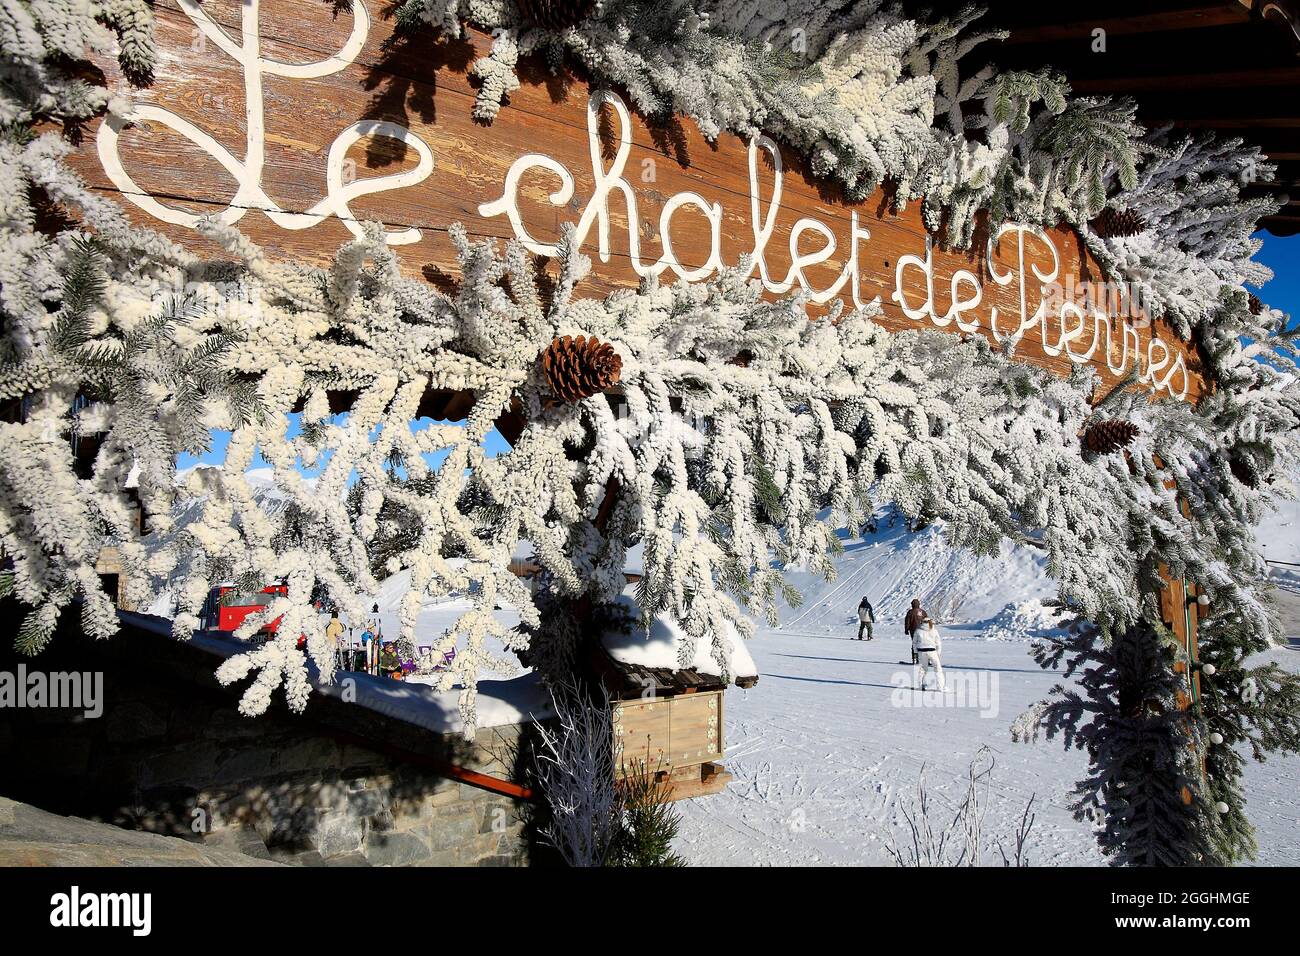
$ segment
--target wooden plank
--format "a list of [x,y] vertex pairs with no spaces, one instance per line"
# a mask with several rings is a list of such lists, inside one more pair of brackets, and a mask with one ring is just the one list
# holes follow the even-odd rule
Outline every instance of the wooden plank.
[[616,743],[622,746],[621,758],[624,764],[630,766],[644,765],[652,771],[671,768],[670,749],[671,728],[668,701],[626,701],[617,703],[614,707],[615,735]]
[[[245,69],[171,0],[159,4],[157,41],[163,55],[153,84],[139,101],[180,119],[154,114],[117,138],[121,170],[108,175],[115,153],[97,145],[100,123],[91,123],[73,163],[94,187],[120,195],[125,173],[135,182],[124,197],[128,214],[205,254],[217,251],[184,224],[162,223],[147,211],[150,199],[189,214],[233,214],[264,203],[256,191],[237,194],[235,180],[212,155],[218,150],[273,203],[307,228],[289,229],[257,207],[245,212],[237,226],[275,257],[325,262],[351,234],[344,222],[379,220],[390,230],[419,229],[419,240],[397,250],[406,270],[444,285],[455,278],[456,260],[446,229],[462,221],[473,238],[509,239],[517,233],[504,215],[481,215],[481,205],[500,199],[511,165],[538,150],[570,172],[575,183],[573,199],[558,208],[548,200],[558,181],[551,173],[525,172],[520,180],[519,228],[542,244],[557,241],[564,223],[578,221],[597,186],[587,134],[587,89],[576,73],[552,78],[537,65],[524,69],[524,83],[490,126],[474,122],[467,65],[487,48],[488,38],[475,32],[465,41],[401,41],[370,0],[371,25],[353,61],[322,77],[259,75],[262,97],[246,97]],[[762,218],[771,202],[777,174],[763,150],[751,184],[748,144],[729,134],[710,145],[689,121],[664,129],[633,114],[624,176],[636,200],[635,216],[620,194],[607,202],[610,244],[578,294],[597,295],[637,285],[632,242],[648,264],[665,253],[660,221],[672,198],[691,192],[719,210],[716,249],[713,223],[689,202],[671,217],[672,249],[683,271],[736,263],[756,246],[750,192],[758,193]],[[772,277],[794,276],[792,248],[805,258],[823,249],[826,240],[806,223],[819,223],[835,237],[836,250],[802,266],[802,279],[814,290],[827,290],[854,267],[861,302],[880,296],[884,326],[893,330],[931,326],[930,316],[909,317],[903,306],[919,308],[932,296],[927,271],[916,264],[926,256],[926,235],[918,204],[896,213],[882,190],[862,203],[848,204],[836,188],[813,180],[790,150],[780,150],[782,195],[765,258]],[[431,151],[433,171],[416,183],[352,197],[341,216],[317,208],[327,191],[327,157],[341,132],[360,119],[402,125]],[[1017,243],[1007,236],[990,252],[932,251],[933,313],[940,320],[949,312],[959,271],[981,282],[981,304],[967,315],[989,336],[996,308],[1004,331],[1032,312],[1040,293],[1029,279],[1024,311],[1018,282],[992,282],[992,270],[1020,275],[1049,264],[1049,247],[1031,237],[1022,263]],[[262,57],[300,65],[341,51],[353,27],[352,17],[278,0],[260,0]],[[340,152],[343,183],[353,176],[358,183],[419,169],[419,149],[387,137],[368,135]],[[1018,356],[1060,374],[1073,366],[1050,322],[1028,324]],[[1060,258],[1061,275],[1093,283],[1105,277],[1072,232],[1053,229],[1045,234]],[[1151,329],[1127,339],[1117,316],[1108,339],[1113,363],[1149,354]],[[1198,362],[1162,325],[1153,331],[1188,367],[1188,398],[1204,389]],[[233,37],[243,8],[233,0],[216,0],[201,7]],[[266,146],[259,176],[253,177],[259,150],[248,151],[250,106],[261,104]],[[597,139],[602,175],[614,152],[609,130],[618,133],[616,115],[606,106]],[[198,147],[167,124],[188,123],[210,138]],[[1107,382],[1118,380],[1103,361],[1105,340],[1091,360]],[[111,58],[98,61],[111,83],[121,79]],[[854,213],[870,237],[852,241]],[[595,254],[596,230],[590,232],[583,250]],[[906,256],[919,257],[900,271],[897,264]]]
[[670,700],[670,745],[669,758],[674,766],[689,765],[720,758],[723,752],[721,718],[721,691],[709,691],[692,695],[675,697]]
[[670,777],[667,782],[667,800],[673,801],[711,795],[721,792],[733,780],[733,775],[717,764],[709,764],[701,766],[699,775],[684,779]]
[[1090,39],[1097,28],[1115,35],[1140,34],[1176,30],[1200,29],[1244,23],[1248,18],[1248,10],[1232,0],[1217,3],[1189,4],[1183,9],[1105,17],[1096,17],[1030,26],[1015,27],[1006,41],[1007,45],[1024,45],[1086,38]]
[[1293,87],[1300,82],[1300,67],[1262,67],[1253,69],[1233,70],[1209,69],[1195,72],[1177,73],[1163,72],[1147,75],[1111,76],[1072,79],[1071,86],[1076,93],[1084,94],[1093,93],[1125,94],[1158,91],[1181,91],[1211,89],[1234,89],[1279,86]]

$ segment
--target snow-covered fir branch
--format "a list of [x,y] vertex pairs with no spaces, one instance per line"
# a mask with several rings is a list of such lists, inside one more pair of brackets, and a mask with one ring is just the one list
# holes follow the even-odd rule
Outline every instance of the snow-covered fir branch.
[[[879,328],[874,307],[812,320],[799,298],[770,303],[733,271],[703,285],[647,286],[598,301],[571,297],[588,264],[565,248],[558,283],[542,283],[522,247],[474,243],[454,229],[462,281],[453,295],[406,277],[376,228],[344,246],[328,270],[272,261],[231,227],[203,225],[226,257],[207,262],[127,219],[68,170],[66,139],[29,132],[39,119],[82,119],[119,104],[64,66],[116,41],[128,77],[147,78],[153,62],[145,0],[32,4],[0,0],[0,309],[0,398],[22,411],[0,422],[0,587],[32,608],[18,639],[37,651],[76,600],[87,632],[107,637],[117,626],[94,569],[103,547],[117,547],[135,600],[157,579],[175,581],[177,635],[190,634],[211,585],[228,578],[285,579],[288,592],[241,628],[240,637],[279,617],[278,637],[222,665],[223,681],[251,680],[241,707],[260,713],[282,685],[293,707],[306,704],[310,659],[328,680],[334,664],[313,601],[323,596],[360,620],[384,516],[397,512],[416,527],[383,557],[386,571],[411,570],[400,635],[409,638],[423,597],[470,590],[475,601],[436,650],[458,649],[442,689],[459,685],[467,724],[479,676],[515,667],[490,650],[492,636],[556,676],[569,666],[581,632],[576,607],[609,608],[622,590],[626,548],[645,546],[640,612],[672,616],[687,636],[678,653],[689,661],[702,641],[726,672],[725,634],[770,611],[787,565],[826,569],[835,526],[860,522],[879,502],[947,522],[953,544],[990,552],[1005,538],[1032,537],[1046,549],[1063,598],[1092,624],[1097,640],[1069,651],[1079,662],[1159,619],[1160,570],[1197,582],[1215,610],[1202,650],[1218,669],[1197,719],[1226,739],[1296,749],[1295,713],[1245,700],[1240,688],[1264,684],[1292,702],[1295,681],[1246,669],[1244,657],[1272,641],[1277,628],[1250,528],[1300,461],[1293,335],[1281,313],[1250,303],[1241,285],[1265,280],[1250,233],[1269,200],[1242,198],[1243,186],[1272,174],[1257,152],[1233,142],[1142,131],[1129,103],[1074,97],[1058,75],[962,70],[967,52],[998,37],[969,11],[943,23],[918,20],[883,2],[792,2],[773,20],[754,2],[603,0],[591,16],[561,30],[523,23],[512,0],[407,0],[400,16],[457,34],[466,22],[499,31],[490,56],[478,63],[480,117],[491,118],[515,84],[517,57],[534,52],[580,62],[598,82],[623,85],[645,115],[690,115],[706,134],[767,132],[801,150],[813,168],[859,198],[888,179],[899,202],[923,198],[927,222],[957,246],[971,241],[976,216],[1078,226],[1104,265],[1146,289],[1156,311],[1199,345],[1216,388],[1194,408],[1119,392],[1104,405],[1141,429],[1127,456],[1090,457],[1078,442],[1100,396],[1089,372],[1064,381],[1016,363],[979,340]],[[608,341],[623,362],[619,390],[569,405],[551,396],[537,356],[557,336],[582,334]],[[224,469],[191,476],[202,513],[180,529],[170,526],[178,453],[203,451],[213,428],[231,432]],[[1219,849],[1222,860],[1250,850],[1232,759],[1211,756]],[[411,429],[427,393],[462,391],[476,397],[466,425]],[[259,451],[293,506],[268,515],[243,474]],[[482,442],[500,416],[518,409],[527,423],[509,453],[489,458]],[[127,474],[136,472],[139,502],[163,546],[147,553],[135,536]],[[509,570],[521,540],[545,570],[534,595]],[[1103,235],[1089,223],[1105,206],[1140,220],[1129,236]],[[70,448],[73,435],[101,436],[93,467],[79,473]],[[518,608],[522,626],[507,631],[491,611],[499,603]],[[329,414],[336,393],[353,396],[346,419]],[[599,520],[601,501],[616,486],[617,503]],[[405,462],[411,481],[394,480],[392,461]]]

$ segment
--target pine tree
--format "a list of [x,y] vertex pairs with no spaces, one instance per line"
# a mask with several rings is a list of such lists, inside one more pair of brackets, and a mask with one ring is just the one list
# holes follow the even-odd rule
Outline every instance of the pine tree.
[[680,824],[680,815],[668,800],[665,784],[657,781],[652,771],[643,764],[631,769],[624,767],[620,790],[622,825],[609,865],[621,867],[683,867],[687,862],[671,848]]
[[1287,672],[1274,663],[1247,667],[1246,659],[1266,646],[1238,615],[1217,615],[1212,609],[1208,617],[1202,618],[1198,634],[1199,688],[1198,710],[1204,722],[1207,795],[1218,817],[1211,832],[1217,861],[1230,864],[1254,858],[1257,849],[1253,830],[1246,815],[1246,798],[1241,780],[1248,751],[1252,759],[1263,762],[1270,753],[1300,753],[1300,676]]
[[1207,865],[1218,861],[1211,842],[1215,824],[1208,785],[1198,765],[1203,748],[1196,718],[1183,707],[1191,690],[1186,675],[1173,669],[1177,649],[1170,636],[1148,625],[1132,626],[1105,643],[1098,628],[1078,623],[1067,637],[1038,643],[1033,653],[1041,666],[1056,668],[1064,660],[1064,677],[1076,677],[1079,690],[1057,687],[1054,698],[1032,714],[1038,725],[1022,722],[1016,728],[1020,738],[1033,738],[1041,727],[1049,738],[1061,735],[1067,748],[1085,749],[1089,758],[1089,775],[1075,786],[1074,817],[1099,824],[1098,841],[1102,851],[1118,865],[1167,866]]

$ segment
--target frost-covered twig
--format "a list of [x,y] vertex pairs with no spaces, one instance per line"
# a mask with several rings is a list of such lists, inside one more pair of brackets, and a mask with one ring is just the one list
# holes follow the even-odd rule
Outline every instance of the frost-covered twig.
[[[968,766],[964,794],[946,823],[937,823],[924,765],[918,777],[916,796],[911,806],[900,807],[906,825],[907,841],[900,847],[896,832],[891,832],[887,850],[898,866],[917,867],[972,867],[988,865],[988,848],[985,837],[985,820],[995,761],[989,747],[981,747]],[[1024,853],[1026,841],[1034,820],[1031,810],[1034,798],[1032,794],[1014,834],[1015,850],[1010,859],[1003,850],[1001,838],[994,840],[1005,866],[1026,866]]]
[[610,700],[603,688],[593,694],[572,679],[558,682],[550,690],[556,716],[554,721],[537,723],[540,741],[535,757],[538,785],[550,811],[542,835],[570,866],[580,867],[603,866],[614,847],[622,827],[622,804],[616,784],[618,758]]

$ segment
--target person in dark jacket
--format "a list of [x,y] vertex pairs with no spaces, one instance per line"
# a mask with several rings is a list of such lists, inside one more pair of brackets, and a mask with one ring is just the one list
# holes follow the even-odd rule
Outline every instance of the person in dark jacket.
[[865,640],[869,641],[873,639],[874,611],[868,597],[864,594],[858,607],[859,630],[857,640],[863,640],[864,629],[866,634]]
[[[928,615],[922,607],[919,598],[914,598],[905,617],[905,631],[910,643],[914,644],[915,633],[921,628]],[[912,654],[912,662],[914,666],[917,662],[917,657],[914,648]]]

